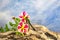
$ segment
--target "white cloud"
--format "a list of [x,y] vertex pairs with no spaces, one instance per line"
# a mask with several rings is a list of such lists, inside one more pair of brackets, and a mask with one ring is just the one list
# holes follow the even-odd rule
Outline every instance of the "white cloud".
[[43,11],[48,9],[53,3],[57,1],[58,0],[34,0],[36,1],[32,1],[32,5],[33,5],[35,9],[39,11],[39,10]]
[[[37,22],[35,23],[40,22],[42,22],[40,23],[48,26],[47,24],[51,22],[50,20],[49,22],[50,18],[52,20],[52,19],[55,14],[54,12],[53,14],[53,10],[57,10],[55,9],[58,8],[60,5],[60,1],[58,0],[22,0],[19,2],[15,2],[13,5],[12,4],[13,2],[9,0],[4,0],[6,1],[3,0],[3,2],[0,2],[0,6],[1,4],[0,8],[2,8],[6,6],[7,5],[11,4],[12,6],[11,8],[7,10],[9,10],[10,11],[4,10],[4,12],[0,12],[1,17],[0,15],[1,19],[2,20],[8,20],[6,21],[11,20],[8,18],[12,15],[16,15],[20,13],[25,10],[26,11],[30,14],[31,14],[31,20],[33,20],[33,22]],[[50,24],[48,25],[52,27],[51,28],[55,26]],[[54,24],[55,22],[56,20],[54,18],[53,22],[54,20],[54,23],[51,24]],[[22,2],[21,3],[21,1],[22,1]],[[8,5],[8,7],[9,7],[9,6]],[[59,14],[58,13],[58,15],[59,15]],[[4,17],[5,17],[5,18],[4,19]]]
[[0,4],[0,8],[2,8],[6,6],[10,1],[8,0],[1,0]]
[[[54,0],[44,0],[46,1],[42,0],[40,0],[33,2],[35,4],[31,4],[35,6],[34,7],[37,11],[37,15],[34,16],[32,20],[36,19],[35,20],[35,22],[39,22],[36,20],[41,20],[43,25],[44,24],[47,22],[47,18],[52,17],[53,17],[54,13],[52,13],[54,9],[55,10],[59,5],[60,7],[60,1]],[[45,10],[47,13],[44,13]],[[40,4],[40,2],[41,2],[41,3]],[[49,11],[49,12],[48,13],[48,11]]]
[[3,11],[5,12],[0,12],[0,18],[3,19],[9,20],[9,18],[11,15],[10,16],[10,11]]
[[0,26],[2,26],[6,23],[11,20],[11,16],[10,11],[3,11],[5,12],[0,12]]

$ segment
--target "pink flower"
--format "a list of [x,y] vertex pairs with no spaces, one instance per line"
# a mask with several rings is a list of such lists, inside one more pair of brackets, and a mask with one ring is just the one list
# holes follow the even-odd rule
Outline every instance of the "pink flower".
[[20,16],[18,17],[22,19],[22,22],[26,22],[26,18],[29,18],[29,14],[28,16],[25,11],[24,11],[22,16]]
[[26,33],[28,30],[28,24],[24,24],[23,22],[20,22],[18,26],[18,31],[24,33]]

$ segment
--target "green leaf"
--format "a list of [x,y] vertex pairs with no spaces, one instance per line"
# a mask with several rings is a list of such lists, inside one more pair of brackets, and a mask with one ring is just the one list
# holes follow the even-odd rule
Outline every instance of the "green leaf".
[[13,23],[11,22],[9,22],[10,26],[13,26]]
[[13,29],[10,29],[16,31],[17,30],[17,26],[19,25],[16,24],[12,24],[14,25],[10,27]]
[[17,31],[16,34],[17,35],[24,36],[24,34],[22,33]]
[[19,22],[20,22],[20,18],[16,18],[15,20]]
[[3,27],[0,27],[0,32],[4,32],[4,31]]
[[18,24],[18,21],[15,20],[15,23]]
[[15,18],[14,21],[15,23],[14,24],[11,22],[9,22],[10,27],[11,25],[11,30],[12,30],[16,31],[17,29],[17,27],[20,21],[20,18]]
[[5,25],[5,30],[6,32],[9,31],[8,25],[6,23]]
[[20,21],[20,19],[19,18],[15,18],[15,20],[14,20],[17,25]]

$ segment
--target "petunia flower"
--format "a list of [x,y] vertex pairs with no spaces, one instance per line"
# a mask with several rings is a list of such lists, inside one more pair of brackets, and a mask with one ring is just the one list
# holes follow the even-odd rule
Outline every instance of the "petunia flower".
[[30,15],[26,14],[25,10],[22,15],[23,16],[20,16],[18,17],[22,19],[22,22],[26,22],[26,18],[29,18],[29,16]]
[[22,33],[26,33],[28,30],[28,24],[24,24],[23,22],[20,22],[18,26],[18,31]]

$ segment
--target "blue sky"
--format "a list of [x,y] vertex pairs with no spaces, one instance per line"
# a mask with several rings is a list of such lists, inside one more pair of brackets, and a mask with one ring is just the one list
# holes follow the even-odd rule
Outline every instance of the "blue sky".
[[26,11],[30,16],[30,19],[32,23],[36,24],[40,24],[45,26],[54,31],[59,32],[60,32],[60,0],[0,0],[0,26],[2,26],[9,21],[11,21],[11,17],[14,16],[18,17],[18,16],[22,11]]

